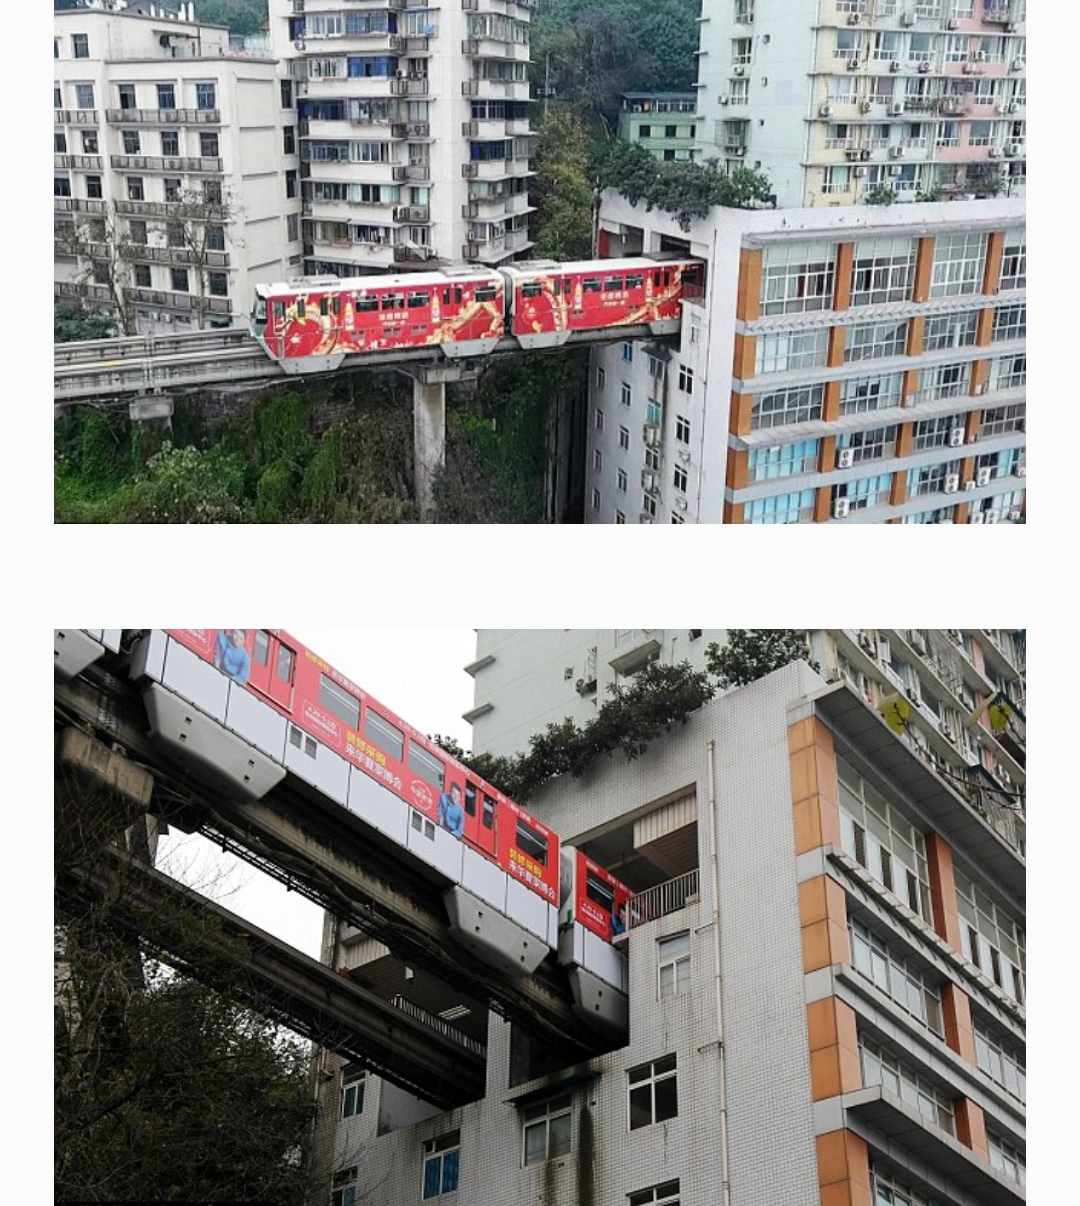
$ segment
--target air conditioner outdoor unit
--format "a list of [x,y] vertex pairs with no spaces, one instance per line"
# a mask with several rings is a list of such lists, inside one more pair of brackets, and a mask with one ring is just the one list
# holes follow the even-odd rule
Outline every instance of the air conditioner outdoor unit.
[[991,480],[991,467],[982,467],[977,470],[976,482],[979,487],[985,486],[989,484]]
[[965,491],[969,491],[973,492],[976,488],[976,481],[973,479],[969,479],[963,483],[963,487]]
[[947,474],[944,479],[943,489],[945,493],[949,494],[958,492],[960,485],[960,479],[958,474]]
[[916,14],[912,11],[906,11],[901,14],[901,24],[909,27],[914,25],[916,21]]
[[1017,103],[1014,101],[1007,104],[1006,111],[1009,113],[1015,113],[1017,110]]
[[848,13],[847,22],[850,25],[857,25],[861,19],[861,14],[857,12]]
[[899,72],[901,67],[900,63],[896,60],[890,61],[889,70],[894,73]]
[[895,159],[903,156],[903,147],[899,145],[889,147],[889,157]]
[[689,451],[680,449],[677,453],[678,459],[684,463],[689,463],[691,460],[691,454]]
[[973,57],[976,62],[986,61],[988,56],[985,51],[979,50],[974,53]]
[[890,168],[890,176],[898,176],[902,175],[903,169],[899,165],[895,165]]
[[722,105],[727,105],[729,100],[728,96],[725,94],[723,94],[718,97],[718,103]]
[[865,176],[866,171],[865,167],[857,166],[854,170],[854,175],[857,177],[861,177]]
[[294,48],[297,50],[305,50],[306,43],[302,40],[295,40],[294,43]]
[[1016,522],[1020,520],[1022,513],[1021,508],[1012,508],[1008,514],[1009,522]]
[[830,105],[826,103],[821,105],[819,108],[819,116],[826,117],[831,114],[832,110]]
[[834,501],[833,508],[833,517],[839,519],[845,518],[849,514],[850,506],[850,501],[846,498],[838,498]]
[[904,110],[904,102],[895,102],[889,105],[889,114],[892,116],[897,116],[903,114]]
[[947,21],[947,28],[951,30],[957,29],[958,25],[958,20],[954,17],[950,17]]
[[855,148],[847,148],[845,152],[846,158],[853,161],[859,159],[860,155],[859,149]]
[[868,148],[863,148],[860,152],[860,157],[863,162],[868,161],[870,157],[870,152]]
[[849,71],[853,71],[857,69],[859,64],[857,58],[849,58],[847,61],[847,68]]
[[742,66],[735,66],[733,69],[733,75],[740,77],[745,75],[745,68]]
[[1015,472],[1017,476],[1022,477],[1026,476],[1026,464],[1022,463],[1017,465]]
[[1013,71],[1019,71],[1024,69],[1025,65],[1025,60],[1022,58],[1013,59],[1010,65],[1010,69]]
[[735,149],[735,156],[745,156],[746,152],[746,146],[740,146]]
[[956,426],[949,429],[948,440],[949,447],[955,447],[963,445],[964,441],[964,428],[961,426]]
[[990,509],[985,514],[985,523],[990,524],[995,524],[999,522],[1000,518],[1000,512],[996,509]]
[[838,451],[836,463],[838,468],[848,468],[852,466],[854,462],[854,450],[851,448],[843,448]]
[[687,500],[681,497],[675,497],[675,505],[677,509],[684,510],[688,508]]
[[861,113],[868,113],[871,111],[872,105],[870,101],[862,101],[859,107]]
[[974,512],[969,517],[968,523],[973,524],[982,524],[984,521],[984,517],[982,512]]
[[656,476],[654,472],[647,470],[642,470],[641,482],[644,489],[648,492],[655,490],[656,486]]
[[925,74],[930,72],[931,68],[930,63],[924,61],[919,63],[918,68],[918,72]]
[[1010,157],[1015,157],[1022,154],[1023,149],[1021,144],[1009,144],[1006,148],[1006,155]]
[[988,151],[988,156],[991,158],[996,158],[1000,157],[1002,153],[1000,148],[991,146]]

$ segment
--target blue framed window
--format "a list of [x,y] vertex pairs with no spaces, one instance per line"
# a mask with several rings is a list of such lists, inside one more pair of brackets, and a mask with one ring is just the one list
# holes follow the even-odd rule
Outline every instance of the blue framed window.
[[424,1157],[422,1199],[426,1201],[456,1191],[458,1187],[460,1144],[460,1131],[455,1130],[441,1137],[426,1141],[424,1145]]

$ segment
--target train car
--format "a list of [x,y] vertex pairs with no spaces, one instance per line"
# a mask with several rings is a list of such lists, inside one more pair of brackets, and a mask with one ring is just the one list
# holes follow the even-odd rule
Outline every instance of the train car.
[[573,993],[575,1010],[586,1019],[619,1029],[627,1025],[628,971],[626,953],[612,942],[626,930],[626,908],[631,892],[621,881],[578,849],[565,845],[562,850],[562,864],[558,961],[567,971]]
[[133,650],[131,675],[141,682],[153,736],[201,778],[258,800],[291,774],[355,814],[382,837],[437,874],[455,937],[486,961],[513,975],[531,972],[557,943],[560,861],[557,835],[282,630],[213,629],[205,630],[149,630]]
[[64,679],[73,678],[80,674],[108,650],[114,652],[119,650],[122,630],[70,630],[54,630],[54,673]]
[[479,266],[464,266],[439,272],[349,278],[315,277],[274,284],[257,284],[250,330],[266,351],[288,373],[335,370],[349,354],[439,346],[451,358],[481,355],[492,351],[505,330],[505,281],[498,272]]
[[518,262],[501,267],[509,286],[510,332],[525,349],[551,347],[565,343],[571,332],[619,327],[647,326],[654,336],[677,331],[683,296],[700,293],[704,282],[704,264],[698,260],[635,258],[558,263],[551,261]]

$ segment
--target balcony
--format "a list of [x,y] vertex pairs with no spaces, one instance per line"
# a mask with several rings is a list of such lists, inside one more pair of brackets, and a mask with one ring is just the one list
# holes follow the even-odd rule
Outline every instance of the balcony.
[[428,206],[399,206],[394,209],[394,220],[399,222],[416,223],[430,223],[430,211]]
[[80,298],[90,300],[112,303],[112,295],[108,286],[89,283],[58,281],[54,283],[54,296]]
[[110,124],[153,124],[162,125],[207,124],[221,124],[220,111],[216,109],[110,109],[106,111],[106,121]]
[[65,169],[75,169],[100,172],[103,165],[103,158],[99,155],[85,155],[59,154],[54,156],[54,167]]
[[694,870],[629,897],[626,903],[626,923],[629,930],[681,910],[698,898],[699,889],[699,869]]
[[90,199],[54,197],[54,211],[58,213],[68,212],[73,213],[102,214],[107,212],[105,201],[100,199]]
[[182,312],[201,311],[205,313],[226,314],[231,312],[230,302],[228,298],[202,296],[202,298],[192,294],[162,291],[145,288],[133,288],[128,291],[136,304],[161,307]]
[[54,113],[54,122],[58,124],[63,123],[90,126],[96,128],[99,124],[99,119],[96,109],[82,109],[70,110],[56,109]]
[[157,157],[151,156],[114,154],[110,156],[111,166],[116,169],[126,170],[169,171],[219,173],[223,172],[223,160],[219,158],[189,157]]
[[390,80],[390,91],[392,95],[407,96],[427,96],[429,91],[429,83],[427,78],[414,76],[403,78],[395,78]]
[[[128,244],[121,248],[120,255],[126,260],[145,262],[184,265],[201,264],[209,269],[229,268],[229,252],[206,250],[200,256],[185,248],[139,244]],[[107,254],[108,249],[103,245],[91,244],[90,255],[98,254],[99,245],[101,254]]]
[[608,659],[608,664],[617,674],[626,675],[635,673],[658,658],[661,649],[664,634],[662,630],[618,630],[616,636],[616,650],[612,657]]

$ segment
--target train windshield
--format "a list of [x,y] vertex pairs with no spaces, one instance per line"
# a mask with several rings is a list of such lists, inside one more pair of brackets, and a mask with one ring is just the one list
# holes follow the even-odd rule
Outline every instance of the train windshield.
[[602,881],[593,872],[587,872],[585,889],[587,897],[600,906],[608,913],[612,913],[614,908],[614,891],[612,887]]
[[531,857],[542,866],[547,866],[547,839],[535,830],[522,818],[518,816],[516,830],[516,844],[519,850]]

